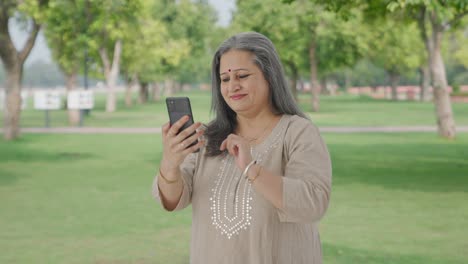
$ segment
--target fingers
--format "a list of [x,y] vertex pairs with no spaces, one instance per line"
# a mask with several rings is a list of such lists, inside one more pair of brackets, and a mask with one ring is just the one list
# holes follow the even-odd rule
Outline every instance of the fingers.
[[177,145],[177,149],[180,150],[184,150],[189,147],[191,147],[200,141],[200,137],[204,134],[204,130],[201,130],[197,132],[192,133],[194,134],[185,139]]
[[177,142],[181,142],[185,140],[193,134],[195,133],[196,129],[198,129],[201,125],[201,123],[199,122],[197,122],[188,127],[182,131],[180,131],[178,135],[175,137],[175,141]]
[[226,149],[227,145],[227,138],[221,143],[220,150],[223,151]]
[[234,134],[230,134],[222,143],[220,147],[220,150],[226,150],[232,155],[237,156],[238,152],[239,152],[239,148],[242,143],[241,142],[240,137]]
[[168,144],[168,149],[170,149],[170,152],[176,154],[176,153],[180,153],[187,149],[189,149],[198,143],[199,143],[200,139],[204,133],[206,131],[202,130],[196,131],[194,130],[200,126],[196,124],[195,124],[185,130],[190,131],[192,131],[192,135],[190,135],[187,137],[181,140],[179,136],[173,138],[172,143]]
[[190,147],[189,147],[182,151],[182,154],[185,156],[189,154],[194,152],[204,146],[205,142],[205,140],[199,140],[198,143]]
[[177,134],[184,124],[189,120],[189,116],[187,115],[186,115],[182,117],[171,126],[168,133],[170,136],[174,136],[177,135]]
[[167,123],[165,123],[162,127],[162,133],[163,137],[166,137],[170,128],[170,125],[168,121]]
[[187,146],[190,145],[196,141],[204,134],[204,130],[200,130],[184,140],[181,142],[183,143]]

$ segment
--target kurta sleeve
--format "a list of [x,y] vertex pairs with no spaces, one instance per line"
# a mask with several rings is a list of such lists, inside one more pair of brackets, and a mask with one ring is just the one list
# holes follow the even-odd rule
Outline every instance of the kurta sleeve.
[[286,132],[284,144],[283,155],[285,166],[283,181],[283,208],[277,211],[281,222],[315,222],[320,220],[327,210],[330,198],[332,172],[330,156],[326,146],[320,135],[318,129],[308,120],[298,117],[290,126]]
[[[184,161],[180,166],[181,173],[181,177],[183,182],[183,189],[181,197],[176,207],[173,211],[180,210],[188,206],[191,202],[192,192],[193,176],[195,172],[196,165],[198,156],[198,153],[191,153],[186,157]],[[161,198],[158,184],[159,176],[159,171],[154,179],[152,187],[152,194],[155,199],[161,204],[166,211],[170,211],[164,204]]]

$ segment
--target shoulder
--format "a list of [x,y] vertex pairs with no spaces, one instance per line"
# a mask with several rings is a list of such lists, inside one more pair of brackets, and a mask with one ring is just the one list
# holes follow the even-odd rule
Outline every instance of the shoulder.
[[300,116],[294,115],[288,115],[290,116],[286,116],[288,123],[286,132],[286,136],[292,137],[296,137],[305,133],[309,136],[311,136],[311,134],[317,135],[319,134],[319,130],[317,126],[310,120]]
[[308,148],[313,148],[318,145],[322,145],[323,143],[318,127],[310,120],[296,115],[290,115],[292,116],[287,116],[288,120],[287,125],[284,136],[284,140],[283,144],[286,151],[289,152],[299,149]]

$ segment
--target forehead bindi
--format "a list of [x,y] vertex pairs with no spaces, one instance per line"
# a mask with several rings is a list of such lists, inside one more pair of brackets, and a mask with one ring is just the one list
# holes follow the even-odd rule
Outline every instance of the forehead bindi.
[[233,69],[229,68],[223,71],[221,71],[220,75],[227,74],[232,73],[230,72],[234,73],[242,71],[250,71],[246,68],[241,68]]
[[220,74],[230,73],[239,71],[244,70],[248,71],[254,66],[253,55],[249,52],[238,50],[231,50],[222,55],[220,61]]

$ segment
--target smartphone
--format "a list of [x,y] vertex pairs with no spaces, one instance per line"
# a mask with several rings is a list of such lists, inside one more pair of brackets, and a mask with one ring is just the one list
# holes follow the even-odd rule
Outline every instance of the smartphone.
[[[181,118],[186,115],[189,115],[189,120],[183,125],[179,131],[180,132],[192,125],[194,121],[190,101],[188,97],[166,97],[166,103],[169,116],[170,124],[171,126]],[[198,139],[189,146],[187,148],[192,146],[198,143]],[[196,133],[194,132],[188,136],[189,137]]]

